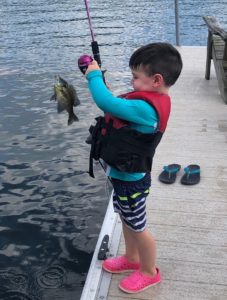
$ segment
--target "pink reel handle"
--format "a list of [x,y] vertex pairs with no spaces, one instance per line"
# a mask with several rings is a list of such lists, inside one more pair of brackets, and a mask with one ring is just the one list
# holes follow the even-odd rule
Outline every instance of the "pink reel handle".
[[78,66],[82,73],[85,74],[86,71],[88,66],[93,60],[93,58],[91,56],[87,55],[82,55],[78,60]]

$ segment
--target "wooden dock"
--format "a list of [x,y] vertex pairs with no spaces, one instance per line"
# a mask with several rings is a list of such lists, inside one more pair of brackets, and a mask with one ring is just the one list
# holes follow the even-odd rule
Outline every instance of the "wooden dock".
[[[148,227],[156,238],[158,254],[157,264],[162,274],[162,283],[139,294],[131,295],[124,293],[118,289],[119,280],[126,275],[113,275],[107,297],[108,300],[142,299],[157,300],[227,300],[227,294],[227,108],[220,95],[214,69],[212,64],[211,81],[204,80],[206,57],[206,47],[180,47],[180,51],[182,55],[184,66],[181,77],[171,91],[172,101],[172,111],[168,129],[158,149],[155,159],[152,175],[153,181],[151,193],[147,202],[148,212]],[[199,164],[201,168],[201,182],[194,186],[185,186],[180,183],[180,179],[183,174],[183,168],[190,164]],[[172,163],[181,164],[182,168],[174,185],[166,185],[158,182],[158,176],[164,166]],[[121,240],[118,253],[123,255],[124,251],[123,241]]]

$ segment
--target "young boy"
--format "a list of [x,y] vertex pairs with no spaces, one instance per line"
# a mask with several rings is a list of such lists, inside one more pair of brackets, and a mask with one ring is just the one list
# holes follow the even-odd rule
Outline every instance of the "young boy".
[[119,288],[128,293],[137,293],[161,281],[160,273],[156,265],[156,248],[154,239],[146,227],[146,201],[151,183],[150,173],[152,166],[152,160],[157,146],[161,139],[166,127],[170,112],[170,98],[168,94],[169,89],[176,81],[181,73],[182,63],[180,54],[174,47],[167,43],[152,43],[135,50],[130,59],[129,64],[132,74],[132,84],[134,91],[117,97],[113,96],[104,83],[100,69],[95,60],[90,64],[86,72],[86,76],[91,94],[98,107],[105,112],[104,117],[97,118],[97,123],[92,132],[91,158],[104,160],[107,165],[106,175],[110,177],[114,190],[113,203],[115,212],[120,214],[125,242],[125,255],[108,259],[103,262],[103,269],[112,273],[134,271],[120,282]]

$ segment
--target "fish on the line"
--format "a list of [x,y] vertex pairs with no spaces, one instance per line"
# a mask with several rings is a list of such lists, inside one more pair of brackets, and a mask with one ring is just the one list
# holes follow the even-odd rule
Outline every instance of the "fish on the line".
[[75,121],[79,121],[78,117],[75,114],[73,108],[74,106],[78,106],[80,103],[80,101],[77,95],[77,93],[74,87],[61,77],[59,75],[55,76],[56,81],[54,85],[54,93],[51,98],[51,100],[53,100],[57,101],[57,109],[58,113],[60,113],[65,110],[68,112],[68,117],[69,115],[68,121],[68,125],[70,125]]

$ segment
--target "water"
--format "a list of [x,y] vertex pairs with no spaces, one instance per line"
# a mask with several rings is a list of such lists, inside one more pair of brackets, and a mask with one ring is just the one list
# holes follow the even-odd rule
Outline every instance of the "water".
[[[42,0],[38,1],[20,0],[1,0],[0,17],[0,129],[1,133],[0,148],[0,299],[38,300],[43,299],[79,299],[86,276],[108,202],[108,188],[102,171],[98,164],[95,166],[96,178],[92,179],[87,175],[89,150],[85,142],[88,128],[94,117],[100,113],[92,102],[86,86],[86,81],[76,67],[77,60],[80,55],[86,53],[90,54],[90,35],[83,0]],[[175,43],[174,1],[152,1],[142,0],[137,2],[130,0],[126,2],[117,0],[107,1],[95,0],[89,2],[94,29],[99,43],[103,65],[108,69],[107,78],[115,95],[125,91],[129,88],[130,74],[127,66],[129,56],[133,50],[142,44],[159,40]],[[180,16],[181,45],[206,45],[207,30],[200,16],[208,14],[216,16],[222,24],[227,25],[227,1],[191,1],[179,1]],[[67,127],[67,114],[57,115],[56,104],[50,101],[55,74],[59,74],[74,85],[77,89],[81,104],[76,110],[80,121]]]

